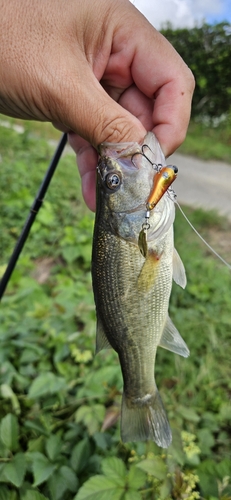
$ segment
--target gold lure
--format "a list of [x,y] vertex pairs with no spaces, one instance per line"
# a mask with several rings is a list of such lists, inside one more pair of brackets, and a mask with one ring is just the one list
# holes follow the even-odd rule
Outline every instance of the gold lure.
[[178,168],[175,166],[166,166],[161,168],[161,170],[154,175],[153,186],[147,201],[146,208],[145,222],[142,226],[139,236],[138,243],[139,248],[143,256],[146,257],[148,251],[147,240],[147,232],[150,226],[149,225],[150,210],[153,210],[162,197],[176,178],[177,176]]
[[176,178],[177,176],[178,168],[175,166],[166,166],[162,168],[159,172],[155,173],[153,185],[153,187],[147,201],[147,210],[152,210],[157,204],[160,200],[161,198]]

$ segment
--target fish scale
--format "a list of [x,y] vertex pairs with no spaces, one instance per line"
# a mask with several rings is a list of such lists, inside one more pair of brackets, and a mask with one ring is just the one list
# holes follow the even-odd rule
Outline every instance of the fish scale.
[[[158,345],[184,356],[188,355],[187,346],[174,326],[168,316],[169,299],[171,291],[173,273],[177,278],[179,284],[184,285],[184,275],[183,265],[178,255],[174,260],[173,232],[174,204],[165,193],[159,202],[158,209],[151,212],[147,240],[147,255],[143,256],[140,251],[138,243],[140,232],[145,219],[145,203],[153,187],[153,178],[155,174],[153,168],[141,154],[134,166],[131,145],[127,152],[116,154],[116,145],[107,145],[100,150],[102,158],[99,162],[97,178],[97,205],[92,254],[92,274],[97,320],[97,329],[96,350],[111,346],[118,354],[124,382],[121,418],[121,436],[124,442],[153,439],[159,446],[168,447],[171,441],[171,433],[167,417],[155,382],[154,373],[156,353]],[[156,164],[165,160],[153,133],[147,135],[145,144],[149,144],[156,158]],[[137,188],[137,207],[134,197]],[[177,267],[173,270],[173,259]],[[137,156],[137,143],[134,147]]]

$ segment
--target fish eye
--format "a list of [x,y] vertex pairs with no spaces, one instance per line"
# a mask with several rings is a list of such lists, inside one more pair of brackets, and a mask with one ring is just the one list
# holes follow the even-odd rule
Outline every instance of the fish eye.
[[109,173],[106,177],[105,179],[107,187],[112,190],[116,190],[120,185],[121,181],[120,176],[116,173]]

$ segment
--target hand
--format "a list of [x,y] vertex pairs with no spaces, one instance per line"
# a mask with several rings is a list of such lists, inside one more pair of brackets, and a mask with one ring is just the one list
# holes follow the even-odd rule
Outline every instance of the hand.
[[14,117],[44,121],[50,121],[61,130],[70,132],[69,140],[78,155],[78,164],[82,178],[83,194],[86,202],[92,210],[95,206],[95,170],[97,155],[95,148],[104,141],[113,142],[142,141],[147,130],[152,130],[156,135],[166,156],[171,154],[184,140],[189,120],[194,82],[191,72],[173,48],[161,34],[157,32],[128,0],[99,0],[95,3],[90,0],[68,0],[65,4],[60,0],[0,0],[1,15],[0,26],[0,111]]

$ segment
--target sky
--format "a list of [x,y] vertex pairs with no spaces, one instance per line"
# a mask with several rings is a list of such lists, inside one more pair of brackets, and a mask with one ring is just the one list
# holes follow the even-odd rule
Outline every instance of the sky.
[[213,24],[218,22],[227,21],[231,24],[231,0],[132,0],[132,2],[157,29],[161,29],[168,20],[174,28],[181,27],[192,27],[199,24],[199,25],[204,21],[210,24]]

